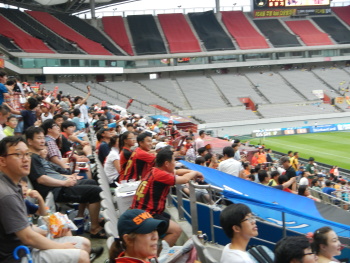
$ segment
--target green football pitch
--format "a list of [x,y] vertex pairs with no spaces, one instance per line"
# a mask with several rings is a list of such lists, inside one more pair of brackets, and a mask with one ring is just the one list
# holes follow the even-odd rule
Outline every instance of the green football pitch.
[[331,165],[337,165],[342,168],[350,169],[350,132],[326,132],[322,133],[314,133],[298,135],[281,136],[275,137],[256,138],[251,140],[251,144],[264,144],[266,148],[270,148],[273,150],[285,153],[289,151],[298,152],[300,157],[307,159],[310,157],[314,157],[316,163],[319,162]]

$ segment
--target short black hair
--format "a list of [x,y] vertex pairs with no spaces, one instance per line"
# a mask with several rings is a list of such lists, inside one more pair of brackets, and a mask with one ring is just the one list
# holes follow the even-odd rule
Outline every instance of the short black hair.
[[234,157],[235,153],[232,147],[228,146],[226,147],[224,147],[223,150],[223,154],[224,156],[227,155],[227,157],[232,158],[230,157]]
[[78,117],[81,112],[79,108],[75,108],[73,111],[73,115],[76,117]]
[[0,70],[0,77],[3,77],[8,75],[7,72],[3,71],[4,70]]
[[292,151],[288,151],[288,155],[294,152]]
[[260,170],[258,173],[258,178],[260,182],[263,182],[266,177],[268,177],[268,174],[266,170]]
[[270,175],[271,175],[271,178],[273,178],[280,175],[281,174],[277,171],[272,171]]
[[0,156],[6,156],[8,153],[8,149],[9,147],[18,145],[19,142],[23,142],[26,143],[23,137],[21,136],[8,136],[4,138],[0,141]]
[[61,130],[63,131],[69,127],[73,127],[72,126],[76,127],[76,124],[72,121],[65,121],[63,122],[62,122],[61,126]]
[[289,237],[284,237],[284,238],[277,242],[274,253],[275,253],[275,258],[274,263],[289,263],[294,259],[300,262],[301,262],[302,259],[304,255],[304,250],[311,247],[308,239],[304,236],[287,236]]
[[150,137],[152,138],[152,134],[147,132],[146,132],[139,134],[137,137],[137,143],[143,142],[145,139],[145,138]]
[[31,109],[31,110],[37,107],[38,103],[37,99],[31,97],[27,99],[27,101],[29,105],[29,109]]
[[26,128],[25,135],[26,140],[30,139],[32,140],[34,139],[34,135],[37,134],[43,133],[44,135],[44,130],[40,127],[38,127],[32,126],[27,129]]
[[234,148],[240,145],[237,143],[233,143],[231,147]]
[[239,139],[235,139],[234,142],[235,143],[240,143],[240,140]]
[[79,99],[84,99],[80,96],[77,96],[74,98],[74,101],[76,104]]
[[206,132],[204,130],[200,130],[199,133],[200,136],[204,133]]
[[203,157],[197,157],[195,160],[195,164],[201,165],[202,164],[206,162],[206,159]]
[[326,180],[325,185],[327,186],[331,186],[331,181],[330,180]]
[[159,167],[163,166],[163,164],[167,161],[171,162],[173,157],[173,153],[168,147],[164,147],[166,148],[161,149],[157,154],[155,162],[156,166]]
[[227,236],[231,239],[233,238],[234,234],[233,229],[232,229],[234,225],[240,226],[241,223],[247,215],[251,213],[251,209],[247,206],[244,204],[239,203],[237,204],[232,204],[228,206],[221,212],[220,217],[220,224],[224,231]]
[[[60,118],[63,118],[63,115],[61,114],[57,114],[53,116],[53,119],[56,120]],[[67,111],[66,110],[66,112],[67,112]]]
[[197,148],[199,149],[197,150],[199,155],[203,154],[206,150],[207,151],[208,150],[204,147],[199,147],[201,148]]
[[288,178],[286,175],[280,175],[278,179],[278,184],[282,185],[284,183],[290,180]]
[[3,115],[7,115],[10,111],[10,110],[7,106],[3,105],[0,105],[0,113]]
[[48,131],[48,129],[53,129],[51,128],[55,125],[57,125],[53,119],[48,119],[46,120],[42,123],[41,128],[44,130],[44,134],[47,135]]
[[7,121],[11,121],[9,120],[13,118],[17,119],[18,118],[14,115],[10,115],[7,119]]

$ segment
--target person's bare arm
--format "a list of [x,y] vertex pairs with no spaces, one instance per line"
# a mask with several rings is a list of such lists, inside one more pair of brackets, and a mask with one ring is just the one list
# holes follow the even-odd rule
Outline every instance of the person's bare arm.
[[13,114],[19,115],[22,113],[19,111],[15,110],[5,102],[3,102],[3,106],[4,105],[9,108],[10,112]]
[[195,179],[203,180],[203,175],[199,172],[195,171],[191,171],[189,172],[184,174],[176,177],[176,184],[184,184],[190,181],[191,180],[197,178]]
[[296,177],[293,177],[286,182],[282,184],[283,188],[283,189],[287,188],[293,184],[296,180]]
[[243,168],[239,173],[239,177],[243,179],[247,179],[247,176],[246,176]]
[[37,180],[38,183],[46,186],[53,187],[67,187],[74,186],[76,183],[76,179],[72,178],[71,177],[66,180],[60,180],[52,178],[46,175],[41,175]]
[[58,156],[54,156],[49,159],[49,160],[54,163],[62,167],[63,168],[67,169],[70,168],[62,158],[61,160]]
[[87,101],[91,94],[90,90],[90,86],[88,84],[87,88],[88,92],[86,97],[83,99],[79,105],[81,106],[81,105],[85,104],[86,100]]
[[75,244],[70,242],[64,243],[58,243],[51,240],[32,230],[30,226],[27,227],[15,233],[16,235],[24,245],[30,246],[41,250],[54,249],[76,249]]
[[47,214],[46,208],[45,206],[45,202],[43,198],[38,191],[34,190],[30,190],[32,191],[27,192],[27,195],[32,198],[35,198],[38,202],[38,207],[39,207],[37,212],[35,213],[42,216],[46,216]]

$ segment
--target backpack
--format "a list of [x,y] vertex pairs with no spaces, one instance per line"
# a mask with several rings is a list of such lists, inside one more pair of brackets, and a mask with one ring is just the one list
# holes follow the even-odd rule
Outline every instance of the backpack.
[[273,263],[274,261],[274,253],[267,247],[262,245],[258,245],[253,247],[247,251],[248,253],[251,257],[254,262],[259,263]]

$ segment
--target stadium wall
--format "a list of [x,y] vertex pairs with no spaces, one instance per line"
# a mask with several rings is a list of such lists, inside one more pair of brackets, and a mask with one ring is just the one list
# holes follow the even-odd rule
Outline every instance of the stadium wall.
[[[345,112],[341,113],[327,114],[317,115],[313,115],[275,118],[254,120],[239,121],[225,122],[211,123],[199,124],[198,127],[199,130],[212,130],[214,136],[220,137],[236,135],[242,135],[251,134],[253,130],[265,129],[288,128],[306,126],[313,126],[331,124],[345,123],[348,122],[350,116],[350,112]],[[281,110],[283,111],[283,107]]]

